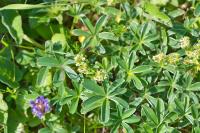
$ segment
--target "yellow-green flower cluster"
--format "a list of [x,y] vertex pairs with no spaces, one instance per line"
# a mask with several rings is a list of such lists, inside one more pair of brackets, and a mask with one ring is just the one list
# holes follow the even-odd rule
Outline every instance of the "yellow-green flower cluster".
[[76,66],[80,66],[86,59],[83,55],[84,54],[77,54],[74,59],[75,60],[75,64]]
[[185,51],[185,54],[186,56],[183,61],[183,64],[188,65],[189,65],[189,69],[188,71],[191,75],[195,77],[196,75],[200,70],[200,61],[199,63],[200,55],[200,45],[198,44],[195,45],[188,50]]
[[99,82],[101,82],[107,78],[106,72],[102,69],[100,70],[98,70],[96,71],[94,76],[93,79]]
[[159,63],[168,64],[172,64],[173,65],[180,61],[180,55],[177,53],[171,53],[167,55],[163,53],[160,53],[154,56],[153,57],[154,62]]
[[160,53],[154,56],[153,57],[153,61],[159,63],[161,63],[163,60],[164,62],[164,60],[166,56],[164,53]]
[[88,74],[88,67],[87,63],[81,63],[81,65],[77,68],[79,69],[77,69],[79,73],[86,74]]
[[190,38],[186,36],[180,39],[180,47],[183,48],[183,49],[188,47],[189,45],[190,47]]
[[198,45],[194,45],[196,46],[193,46],[191,50],[189,50],[185,51],[186,57],[184,59],[184,64],[191,65],[198,65],[199,64],[199,60],[198,62],[200,55],[200,46]]
[[177,53],[170,53],[172,54],[168,54],[166,57],[167,61],[167,63],[172,64],[177,64],[175,63],[179,62],[180,58],[180,55]]
[[88,66],[86,62],[86,58],[82,55],[84,54],[77,54],[74,58],[75,64],[78,68],[77,71],[82,74],[88,74]]

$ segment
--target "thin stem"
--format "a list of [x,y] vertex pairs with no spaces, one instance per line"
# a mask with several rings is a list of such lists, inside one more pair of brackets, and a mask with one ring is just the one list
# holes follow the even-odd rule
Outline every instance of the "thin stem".
[[32,44],[32,46],[39,47],[37,48],[44,49],[44,46],[43,46],[37,42],[26,35],[25,36],[24,34],[23,39]]
[[44,127],[46,127],[46,125],[43,119],[42,118],[41,122]]
[[34,48],[30,47],[28,47],[20,45],[14,45],[14,47],[25,49],[30,50],[34,50]]
[[86,123],[85,118],[85,113],[84,115],[84,133],[86,133],[86,124],[85,121]]

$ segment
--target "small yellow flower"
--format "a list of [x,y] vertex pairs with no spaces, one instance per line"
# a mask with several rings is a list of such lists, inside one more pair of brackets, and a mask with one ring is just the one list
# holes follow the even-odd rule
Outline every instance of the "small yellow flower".
[[154,56],[153,55],[153,60],[158,63],[159,63],[164,60],[164,58],[167,56],[163,53],[160,53],[158,54]]
[[190,44],[190,38],[186,36],[180,39],[180,46],[181,48],[185,48],[189,46]]
[[118,24],[121,20],[121,14],[119,14],[115,17],[115,20]]
[[74,58],[76,66],[80,66],[82,63],[83,62],[86,60],[84,56],[81,54],[77,54]]
[[85,40],[85,36],[79,36],[78,39],[80,43],[81,41],[81,43]]
[[100,82],[106,79],[107,77],[106,72],[103,70],[97,70],[95,74],[93,79],[99,82]]

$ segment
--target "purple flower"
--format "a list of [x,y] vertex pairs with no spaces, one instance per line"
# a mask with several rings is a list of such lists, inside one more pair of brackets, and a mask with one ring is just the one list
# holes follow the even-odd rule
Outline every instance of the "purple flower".
[[44,98],[44,96],[41,96],[37,97],[34,101],[30,101],[30,105],[32,109],[32,113],[41,119],[44,114],[50,111],[50,107],[48,99]]

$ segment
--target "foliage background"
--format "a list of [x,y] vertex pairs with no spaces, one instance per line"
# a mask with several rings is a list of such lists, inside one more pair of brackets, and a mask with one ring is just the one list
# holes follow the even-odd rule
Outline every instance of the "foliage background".
[[[200,79],[199,75],[200,65],[199,61],[200,53],[200,0],[56,0],[0,0],[0,72],[0,116],[1,132],[10,133],[38,132],[41,133],[69,133],[126,132],[130,133],[134,132],[157,133],[177,133],[181,132],[186,133],[200,133],[199,104]],[[32,115],[29,102],[39,96],[44,96],[50,100],[51,110],[41,120]]]

